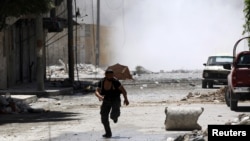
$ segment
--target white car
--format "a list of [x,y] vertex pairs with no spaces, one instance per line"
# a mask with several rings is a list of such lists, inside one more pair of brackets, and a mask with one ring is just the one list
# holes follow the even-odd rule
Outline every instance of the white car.
[[228,64],[233,62],[233,55],[215,55],[213,56],[209,56],[207,62],[207,63],[202,64],[206,67],[203,69],[202,78],[202,88],[213,88],[213,85],[226,85],[227,83],[227,77],[230,72],[230,70],[224,69],[223,66],[224,64]]

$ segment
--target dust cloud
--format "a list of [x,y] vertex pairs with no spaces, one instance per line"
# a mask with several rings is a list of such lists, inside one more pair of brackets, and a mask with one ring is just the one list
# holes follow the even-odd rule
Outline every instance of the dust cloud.
[[[202,69],[204,63],[209,55],[224,53],[232,54],[233,45],[238,39],[243,37],[242,32],[243,32],[244,16],[243,10],[244,6],[244,0],[156,0],[101,0],[101,24],[110,27],[112,35],[110,39],[111,46],[113,50],[112,57],[109,64],[120,63],[129,66],[133,70],[138,65],[142,66],[151,71],[182,69]],[[247,45],[245,41],[239,45],[243,49],[247,49]],[[93,2],[92,8],[96,8],[96,1]],[[85,12],[88,11],[86,6],[85,4]],[[91,3],[91,0],[87,2],[84,3]]]

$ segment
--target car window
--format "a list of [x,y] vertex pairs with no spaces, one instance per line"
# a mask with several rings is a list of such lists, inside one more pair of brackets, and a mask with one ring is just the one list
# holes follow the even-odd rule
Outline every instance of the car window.
[[217,65],[221,65],[231,63],[233,62],[233,57],[231,56],[211,56],[213,57],[209,57],[207,64],[210,66]]
[[250,65],[250,55],[248,54],[240,56],[238,63],[238,65]]

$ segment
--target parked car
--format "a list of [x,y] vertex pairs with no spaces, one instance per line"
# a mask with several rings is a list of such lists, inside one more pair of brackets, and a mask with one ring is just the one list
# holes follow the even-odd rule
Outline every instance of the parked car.
[[228,64],[229,65],[224,65],[224,69],[225,68],[232,71],[230,73],[228,76],[228,84],[226,88],[225,95],[225,99],[227,106],[229,106],[231,110],[237,110],[238,106],[238,102],[239,100],[243,101],[246,100],[250,100],[250,51],[243,51],[239,53],[236,56],[232,66]]
[[209,56],[207,62],[207,63],[202,64],[206,67],[203,69],[202,78],[202,88],[213,88],[213,85],[226,85],[227,83],[227,75],[229,74],[230,70],[224,69],[223,66],[225,64],[229,64],[233,62],[233,55],[212,55],[214,56]]
[[236,55],[236,50],[238,43],[244,39],[250,38],[250,37],[244,37],[237,41],[234,46],[233,53],[234,58],[233,63],[232,65],[228,64],[225,64],[224,67],[226,69],[231,70],[230,73],[227,78],[228,82],[225,92],[225,99],[227,106],[229,106],[231,110],[237,110],[238,106],[238,101],[250,100],[250,51],[242,51],[237,54]]

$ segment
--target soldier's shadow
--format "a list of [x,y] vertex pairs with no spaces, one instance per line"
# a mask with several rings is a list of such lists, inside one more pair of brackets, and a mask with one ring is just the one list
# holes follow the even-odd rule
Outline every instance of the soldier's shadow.
[[43,122],[54,122],[65,121],[78,120],[77,115],[79,115],[79,113],[68,112],[54,111],[49,111],[51,112],[35,113],[30,113],[12,114],[2,114],[0,117],[0,125],[12,123],[26,123]]

